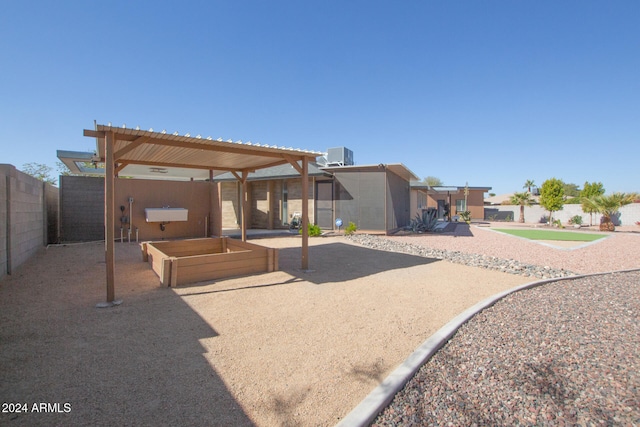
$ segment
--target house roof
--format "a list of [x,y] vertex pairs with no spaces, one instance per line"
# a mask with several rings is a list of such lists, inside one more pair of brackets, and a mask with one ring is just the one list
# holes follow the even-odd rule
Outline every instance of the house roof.
[[[422,182],[411,182],[411,188],[413,189],[424,190],[437,193],[442,193],[463,191],[467,186],[430,186]],[[481,186],[468,186],[468,190],[475,191],[481,191],[485,192],[490,191],[493,187]]]
[[382,169],[386,169],[407,180],[408,182],[419,178],[409,169],[403,164],[380,164],[376,165],[362,165],[340,166],[323,167],[322,169],[330,173],[344,171],[350,172],[365,171],[365,172],[378,171]]
[[[300,173],[290,164],[286,164],[258,170],[249,174],[247,180],[250,181],[255,181],[275,179],[284,179],[300,177]],[[308,177],[317,176],[330,176],[330,174],[321,170],[318,164],[314,162],[309,162],[308,167]],[[224,173],[215,177],[213,181],[235,181],[238,179],[231,173]]]
[[[345,171],[349,172],[360,171],[369,172],[374,171],[378,171],[383,167],[408,180],[417,177],[407,168],[401,164],[357,166],[356,165],[346,166],[323,166],[314,162],[310,162],[308,166],[308,176],[323,176],[330,177],[336,172]],[[300,174],[290,165],[281,165],[275,167],[259,170],[249,174],[248,180],[253,181],[275,179],[299,178]],[[214,177],[214,181],[235,181],[236,179],[230,172]]]
[[[247,142],[207,138],[203,138],[199,135],[193,137],[189,134],[181,135],[177,133],[156,132],[151,129],[145,130],[115,127],[108,125],[96,125],[95,130],[84,130],[84,136],[96,137],[96,155],[91,159],[102,163],[105,158],[105,142],[107,135],[114,135],[114,156],[118,165],[117,173],[124,176],[150,175],[157,178],[161,174],[168,176],[170,170],[177,176],[184,174],[189,177],[199,176],[209,178],[210,174],[214,176],[226,172],[248,172],[279,165],[307,158],[313,161],[321,152]],[[64,164],[77,167],[77,162],[73,158]]]

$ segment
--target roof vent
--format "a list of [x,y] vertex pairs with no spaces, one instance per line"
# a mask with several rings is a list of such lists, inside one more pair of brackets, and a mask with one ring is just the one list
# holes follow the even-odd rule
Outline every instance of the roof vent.
[[349,166],[354,165],[353,152],[349,149],[345,147],[339,147],[337,148],[329,148],[327,154],[327,166]]

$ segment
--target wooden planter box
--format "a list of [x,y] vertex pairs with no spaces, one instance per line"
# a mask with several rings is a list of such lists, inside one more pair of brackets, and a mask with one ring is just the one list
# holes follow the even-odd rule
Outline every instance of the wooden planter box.
[[150,263],[154,272],[159,276],[161,283],[165,286],[175,286],[202,281],[237,276],[247,275],[278,270],[278,250],[257,245],[226,237],[220,238],[205,238],[175,241],[167,241],[145,242],[141,243],[143,261]]

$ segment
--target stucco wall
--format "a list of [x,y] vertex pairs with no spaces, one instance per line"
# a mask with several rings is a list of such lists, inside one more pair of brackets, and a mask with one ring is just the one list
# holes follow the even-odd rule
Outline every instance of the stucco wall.
[[[115,232],[116,240],[120,240],[121,230],[124,240],[136,240],[136,229],[138,240],[155,240],[169,238],[203,237],[212,233],[212,225],[214,208],[213,204],[217,194],[216,184],[205,182],[144,180],[134,179],[116,179],[114,199]],[[61,240],[66,241],[87,241],[104,239],[104,179],[99,177],[61,177]],[[188,221],[177,221],[165,224],[163,231],[158,223],[146,223],[145,208],[160,208],[161,207],[188,208]],[[129,205],[129,198],[133,198],[133,202]]]
[[0,199],[3,205],[0,211],[1,226],[0,239],[0,276],[11,273],[16,268],[25,262],[48,242],[48,221],[47,206],[56,206],[57,189],[34,178],[16,169],[13,165],[0,164]]
[[[139,240],[153,240],[175,238],[181,238],[204,237],[211,234],[210,214],[216,185],[212,183],[199,181],[158,181],[134,179],[116,179],[114,199],[116,238],[119,238],[121,226],[126,239],[129,227],[132,231],[132,241],[138,229]],[[188,221],[173,221],[164,225],[163,231],[159,222],[146,223],[145,208],[163,208],[161,207],[183,208],[188,209]],[[122,216],[127,217],[129,222],[120,222]],[[133,198],[133,202],[129,213],[129,198]],[[120,207],[125,207],[123,212]]]
[[222,228],[238,228],[240,225],[240,205],[239,207],[240,193],[238,182],[221,182],[222,202]]

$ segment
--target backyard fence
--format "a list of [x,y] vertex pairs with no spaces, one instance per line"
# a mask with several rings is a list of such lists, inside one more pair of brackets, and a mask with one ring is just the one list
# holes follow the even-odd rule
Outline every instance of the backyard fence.
[[5,164],[0,164],[0,277],[11,274],[13,270],[22,264],[40,249],[50,243],[56,243],[58,232],[58,189],[16,169],[13,165]]
[[[484,220],[493,221],[511,221],[518,222],[520,214],[520,205],[499,205],[497,206],[485,206]],[[553,212],[553,220],[559,220],[564,224],[568,224],[569,220],[576,215],[582,216],[583,225],[589,225],[591,216],[589,213],[584,213],[580,204],[565,204],[562,210]],[[632,225],[640,220],[640,203],[632,203],[621,208],[616,216],[612,218],[615,225]],[[546,223],[548,220],[549,212],[539,205],[525,206],[525,210],[524,214],[526,223]],[[591,223],[597,226],[600,222],[601,215],[597,213],[593,213]]]

